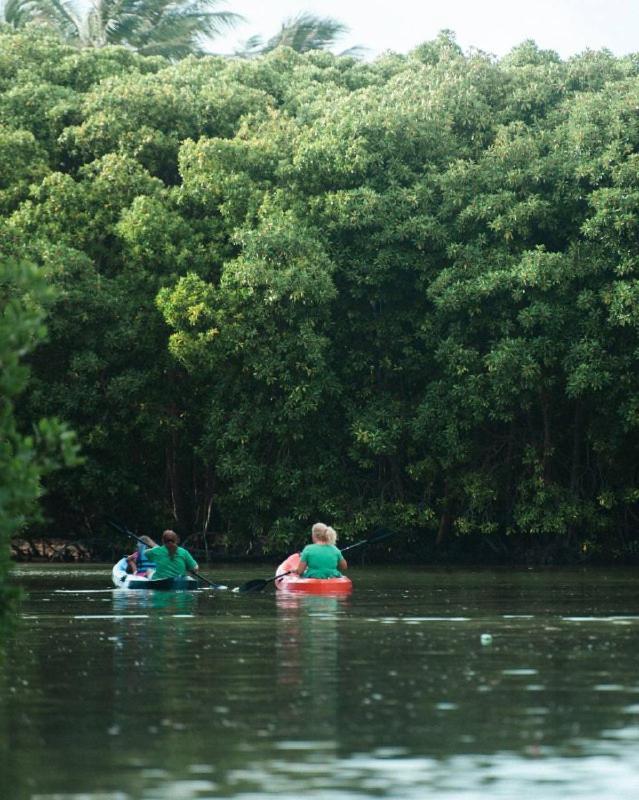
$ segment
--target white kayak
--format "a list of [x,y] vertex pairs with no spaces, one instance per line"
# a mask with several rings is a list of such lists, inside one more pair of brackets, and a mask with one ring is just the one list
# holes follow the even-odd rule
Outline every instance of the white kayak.
[[152,574],[149,576],[128,573],[126,570],[127,564],[127,559],[123,558],[115,564],[112,570],[112,577],[113,583],[116,588],[132,590],[162,590],[166,591],[181,590],[196,590],[200,585],[197,579],[188,576],[172,577],[154,580]]

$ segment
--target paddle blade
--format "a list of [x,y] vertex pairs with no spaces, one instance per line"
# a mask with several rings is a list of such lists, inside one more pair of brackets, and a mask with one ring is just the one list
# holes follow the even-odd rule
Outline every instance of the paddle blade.
[[208,579],[203,576],[198,572],[194,570],[188,569],[188,573],[208,586],[213,589],[218,590],[226,590],[229,588],[227,586],[212,581]]
[[232,590],[233,592],[240,593],[259,592],[269,583],[273,581],[277,581],[285,576],[295,572],[295,570],[290,570],[274,576],[268,579],[254,579]]

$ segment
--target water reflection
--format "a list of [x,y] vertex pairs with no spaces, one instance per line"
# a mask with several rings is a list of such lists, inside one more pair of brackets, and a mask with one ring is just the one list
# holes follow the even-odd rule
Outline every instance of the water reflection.
[[142,610],[160,610],[173,615],[192,615],[197,607],[198,593],[190,591],[153,591],[114,589],[112,594],[114,614],[123,614],[138,613]]
[[[343,598],[266,593],[252,596],[104,591],[108,579],[60,570],[59,578],[33,576],[19,634],[5,642],[6,660],[0,683],[0,800],[113,800],[299,799],[336,800],[400,800],[538,797],[554,800],[576,795],[591,800],[636,798],[639,767],[639,690],[636,667],[639,610],[634,575],[615,580],[610,592],[601,578],[591,592],[581,576],[403,572],[362,575],[352,596]],[[491,634],[490,647],[481,643],[485,633]]]
[[292,715],[304,740],[330,742],[336,749],[338,736],[339,690],[339,642],[340,636],[339,619],[349,598],[302,595],[280,592],[276,595],[277,611],[277,629],[276,650],[278,682],[292,694]]

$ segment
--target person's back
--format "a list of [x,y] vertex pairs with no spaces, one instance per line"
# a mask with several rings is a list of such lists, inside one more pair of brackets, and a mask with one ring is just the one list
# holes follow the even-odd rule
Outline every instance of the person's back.
[[172,531],[165,531],[162,538],[163,545],[145,550],[145,557],[154,563],[155,569],[153,576],[153,580],[184,576],[190,571],[197,571],[198,565],[189,552],[184,548],[178,546],[178,536]]
[[340,551],[335,545],[336,534],[333,529],[321,523],[317,523],[313,526],[312,535],[313,543],[305,547],[300,556],[300,564],[296,572],[306,578],[318,578],[323,579],[342,576],[341,570],[347,569],[347,564]]

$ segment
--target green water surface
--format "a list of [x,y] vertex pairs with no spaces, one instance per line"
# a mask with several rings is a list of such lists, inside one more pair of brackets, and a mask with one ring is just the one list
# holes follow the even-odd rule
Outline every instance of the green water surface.
[[[109,566],[24,566],[16,568],[16,579],[27,591],[17,628],[0,646],[0,799],[9,800],[201,800],[205,798],[355,800],[389,798],[399,800],[494,798],[637,798],[639,794],[639,576],[634,570],[522,571],[403,569],[353,569],[354,592],[346,598],[288,596],[276,593],[271,585],[256,596],[211,592],[145,593],[111,589]],[[208,577],[234,586],[252,577],[269,577],[269,570],[234,566],[205,571]]]

